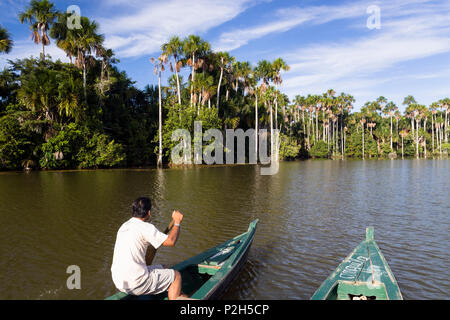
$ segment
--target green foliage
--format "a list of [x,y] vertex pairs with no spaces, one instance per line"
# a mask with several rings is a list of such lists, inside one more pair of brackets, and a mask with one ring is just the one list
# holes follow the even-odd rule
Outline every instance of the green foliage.
[[87,142],[85,146],[81,147],[78,153],[77,158],[79,162],[79,167],[84,168],[115,167],[123,164],[126,158],[121,145],[116,143],[107,136],[103,134],[95,133]]
[[36,136],[32,133],[28,132],[22,128],[17,118],[13,115],[8,115],[0,118],[0,169],[20,169],[24,160],[30,159],[34,159],[33,152],[36,146]]
[[[359,158],[363,158],[363,152],[362,135],[361,131],[354,131],[347,139],[345,153],[346,157]],[[367,131],[364,136],[364,154],[365,158],[377,157],[378,153],[378,148],[377,143],[374,138]]]
[[[167,116],[164,122],[163,131],[163,143],[164,157],[170,161],[171,151],[175,146],[179,144],[179,141],[172,141],[172,135],[175,130],[180,129],[185,129],[189,131],[192,140],[191,145],[194,143],[194,121],[201,121],[203,134],[206,130],[213,129],[220,129],[222,124],[221,120],[218,116],[216,107],[210,109],[208,108],[203,109],[198,112],[197,108],[193,107],[178,105],[178,104],[169,109]],[[158,131],[153,139],[153,143],[159,141]],[[202,142],[203,145],[209,145],[211,142]],[[158,150],[158,147],[155,148],[155,154]]]
[[330,153],[327,145],[325,142],[320,140],[321,141],[316,142],[311,148],[310,153],[311,157],[316,158],[328,158]]
[[[85,138],[83,131],[77,124],[71,123],[54,137],[50,139],[42,145],[42,156],[39,162],[41,167],[47,169],[53,169],[76,168],[78,164],[77,154],[82,146]],[[57,158],[62,155],[62,160]],[[57,152],[63,153],[58,156]]]
[[291,139],[288,135],[282,134],[280,136],[280,141],[279,156],[281,160],[294,159],[298,157],[300,149],[300,146],[297,144],[296,139],[292,138]]
[[442,143],[442,151],[445,152],[450,153],[450,142],[448,143]]
[[81,168],[114,167],[123,164],[126,157],[123,151],[123,147],[112,140],[104,134],[97,133],[91,134],[86,127],[81,127],[75,123],[71,123],[47,142],[42,145],[42,156],[40,160],[41,168],[50,169]]

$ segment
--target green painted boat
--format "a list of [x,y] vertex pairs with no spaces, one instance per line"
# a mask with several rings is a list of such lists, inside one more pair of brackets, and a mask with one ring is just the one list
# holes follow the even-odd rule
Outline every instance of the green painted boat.
[[313,300],[401,300],[403,299],[397,282],[384,257],[374,239],[374,228],[369,226],[366,230],[366,240],[362,242],[358,246],[321,285],[311,298]]
[[[189,299],[200,300],[210,300],[219,299],[239,273],[244,266],[251,246],[258,222],[258,218],[249,224],[248,231],[204,252],[186,260],[172,267],[180,272],[182,276],[182,291],[189,296]],[[108,300],[161,300],[167,299],[167,292],[156,295],[150,295],[134,296],[119,292],[105,299]]]

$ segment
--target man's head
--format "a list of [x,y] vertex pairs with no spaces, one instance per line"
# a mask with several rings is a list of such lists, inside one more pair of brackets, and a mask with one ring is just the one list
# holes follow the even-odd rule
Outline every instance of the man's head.
[[138,218],[148,220],[150,216],[151,206],[151,202],[150,198],[146,197],[140,197],[134,201],[132,205],[132,216]]

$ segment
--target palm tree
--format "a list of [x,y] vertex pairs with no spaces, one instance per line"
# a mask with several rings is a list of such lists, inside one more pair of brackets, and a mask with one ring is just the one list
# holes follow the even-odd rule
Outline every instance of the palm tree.
[[163,44],[161,48],[163,54],[169,57],[174,57],[174,66],[170,62],[171,71],[175,70],[177,83],[177,90],[178,102],[181,106],[181,91],[180,86],[179,73],[183,64],[179,58],[183,52],[183,43],[178,36],[172,36],[167,43]]
[[[398,107],[392,102],[390,102],[386,104],[387,105],[383,108],[383,112],[390,117],[390,143],[391,151],[393,151],[393,126],[392,119],[395,113],[398,109]],[[386,101],[388,100],[383,100]]]
[[273,124],[272,107],[271,103],[267,99],[268,96],[266,92],[268,90],[270,81],[272,80],[273,74],[272,69],[272,65],[268,60],[263,60],[258,62],[255,70],[258,76],[262,81],[260,88],[260,93],[263,98],[266,110],[269,104],[270,112],[270,126],[271,148],[271,153],[273,150],[273,142],[272,144],[273,136]]
[[[272,78],[275,85],[276,91],[278,90],[278,86],[282,84],[281,70],[282,71],[288,71],[290,70],[290,66],[286,64],[286,62],[281,58],[277,58],[272,64]],[[278,120],[277,122],[278,114],[278,95],[276,92],[275,97],[275,128],[278,129]]]
[[408,134],[408,130],[406,129],[401,131],[400,130],[400,135],[402,139],[402,159],[404,159],[404,139]]
[[435,138],[435,133],[434,135],[435,129],[434,120],[437,113],[437,108],[438,110],[439,106],[438,102],[435,102],[430,105],[431,116],[432,122],[431,128],[432,134],[432,151],[434,155],[435,150],[435,146],[434,142]]
[[220,69],[220,75],[218,84],[217,89],[217,108],[219,111],[220,99],[220,91],[222,83],[224,72],[226,69],[229,73],[231,71],[230,67],[234,61],[234,57],[230,56],[231,55],[227,52],[218,52],[216,53],[217,63]]
[[6,29],[1,27],[1,24],[0,26],[0,53],[9,53],[11,50],[13,45],[13,41],[12,41],[10,36],[7,30]]
[[[412,95],[408,95],[408,96],[404,98],[404,100],[402,104],[407,106],[407,108],[411,106],[412,105],[417,103],[415,99]],[[411,130],[414,138],[414,117],[411,117],[412,116],[414,115],[409,112],[407,113],[409,113],[411,120]]]
[[98,33],[99,28],[98,24],[94,21],[90,21],[87,17],[81,17],[80,21],[82,28],[74,29],[74,41],[77,52],[77,55],[75,63],[76,66],[82,69],[83,73],[83,82],[85,102],[87,105],[87,70],[93,63],[95,59],[91,54],[96,53],[97,56],[101,50],[104,40],[104,36],[99,34]]
[[193,98],[194,87],[195,77],[195,70],[199,68],[198,62],[196,62],[196,58],[205,54],[210,51],[210,44],[207,42],[202,40],[199,36],[194,35],[190,35],[183,40],[182,46],[184,55],[187,60],[187,64],[192,67],[191,80],[191,104],[192,106]]
[[17,91],[17,96],[19,101],[30,110],[38,115],[38,121],[43,117],[50,123],[54,121],[55,119],[58,106],[58,88],[60,81],[57,76],[58,75],[57,71],[42,67],[38,67],[28,74],[21,78],[21,84]]
[[105,93],[105,91],[108,91],[111,84],[110,71],[111,64],[115,64],[121,61],[115,57],[115,52],[111,49],[107,49],[100,44],[97,51],[97,57],[101,58],[101,63],[100,80],[97,86],[102,97]]
[[158,75],[159,100],[159,144],[157,164],[158,168],[162,168],[162,105],[161,82],[161,74],[165,69],[164,65],[168,62],[168,56],[164,54],[163,54],[156,59],[152,57],[150,60],[153,65],[154,63],[154,71],[155,75]]
[[260,80],[260,76],[256,67],[254,68],[253,68],[247,79],[246,84],[247,87],[250,95],[254,95],[255,97],[255,158],[257,162],[258,156],[258,124],[259,120],[258,115],[258,98],[259,92],[258,83]]
[[21,23],[27,22],[30,26],[32,40],[37,44],[42,44],[42,60],[46,59],[45,58],[45,46],[47,46],[51,43],[47,33],[55,19],[57,15],[57,13],[54,8],[54,4],[47,0],[31,0],[29,7],[27,7],[25,11],[19,14],[19,19]]
[[360,121],[360,123],[362,127],[362,151],[363,161],[365,158],[365,127],[366,119],[363,117]]

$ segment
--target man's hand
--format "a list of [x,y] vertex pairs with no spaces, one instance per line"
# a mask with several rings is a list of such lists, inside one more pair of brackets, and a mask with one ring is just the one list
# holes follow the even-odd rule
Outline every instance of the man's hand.
[[176,210],[174,210],[172,214],[172,218],[176,224],[180,224],[183,219],[183,214],[180,212]]
[[[178,239],[179,234],[180,232],[180,228],[178,227],[176,228],[172,228],[172,229],[168,235],[167,239],[164,241],[163,246],[167,246],[171,247],[174,246]],[[174,222],[174,223],[179,225],[183,219],[183,215],[180,211],[174,210],[172,214],[172,218]]]

